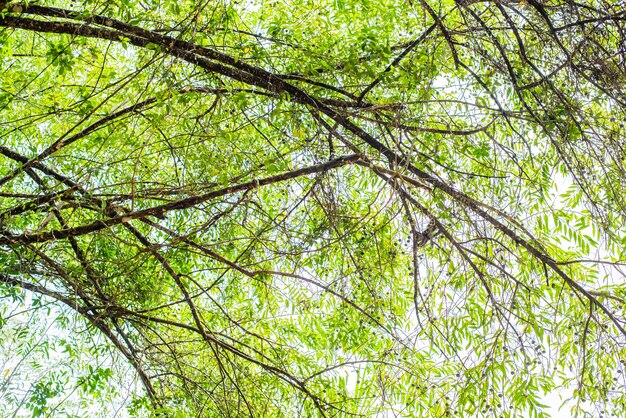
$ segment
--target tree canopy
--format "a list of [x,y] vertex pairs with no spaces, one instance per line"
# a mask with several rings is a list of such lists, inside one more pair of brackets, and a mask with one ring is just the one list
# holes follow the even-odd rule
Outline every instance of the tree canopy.
[[594,0],[201,0],[60,0],[41,2],[0,2],[0,364],[0,414],[7,416],[337,416],[547,416],[559,407],[576,416],[626,415],[626,224],[625,116],[626,104],[626,8],[623,3]]

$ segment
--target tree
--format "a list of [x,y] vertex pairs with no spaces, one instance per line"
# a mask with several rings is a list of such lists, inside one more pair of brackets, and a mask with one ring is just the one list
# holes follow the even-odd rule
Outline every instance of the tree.
[[71,416],[113,415],[112,399],[135,416],[340,416],[384,414],[399,416],[547,416],[546,397],[564,397],[564,409],[575,415],[626,414],[624,273],[626,230],[624,112],[626,108],[625,6],[601,1],[354,1],[234,2],[60,0],[52,4],[2,2],[0,18],[0,194],[0,272],[5,363],[1,395],[4,414]]

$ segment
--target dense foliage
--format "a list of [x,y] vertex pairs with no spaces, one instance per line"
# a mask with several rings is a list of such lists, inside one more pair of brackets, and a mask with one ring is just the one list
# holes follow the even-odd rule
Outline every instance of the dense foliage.
[[626,6],[599,0],[331,0],[113,0],[60,0],[22,3],[0,2],[0,414],[4,416],[326,416],[540,416],[558,409],[577,415],[626,414],[625,197]]

